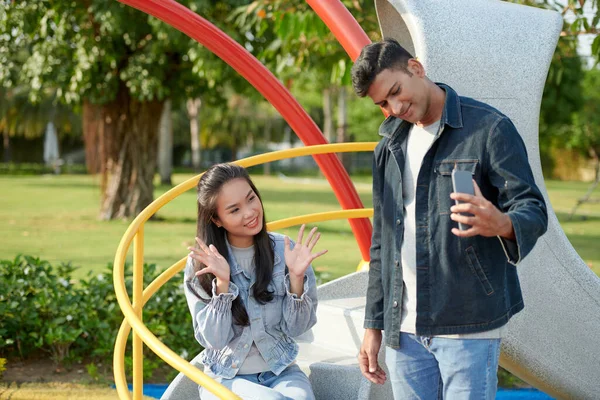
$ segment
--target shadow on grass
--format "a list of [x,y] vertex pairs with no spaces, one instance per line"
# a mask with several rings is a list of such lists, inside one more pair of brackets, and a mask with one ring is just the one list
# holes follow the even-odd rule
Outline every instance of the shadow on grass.
[[576,213],[570,220],[570,213],[564,212],[555,212],[556,215],[562,225],[566,226],[570,224],[577,224],[582,222],[589,223],[596,223],[600,222],[600,215],[592,214],[587,214],[583,212]]
[[88,189],[92,188],[100,191],[100,182],[75,181],[71,182],[60,181],[62,182],[54,181],[45,181],[39,178],[39,180],[28,182],[21,182],[20,185],[24,186],[40,188],[47,188],[51,189],[58,188],[68,189],[75,188],[83,188]]
[[193,224],[195,225],[197,221],[197,217],[165,217],[159,214],[156,214],[148,221],[154,224],[176,224],[180,223],[187,224]]

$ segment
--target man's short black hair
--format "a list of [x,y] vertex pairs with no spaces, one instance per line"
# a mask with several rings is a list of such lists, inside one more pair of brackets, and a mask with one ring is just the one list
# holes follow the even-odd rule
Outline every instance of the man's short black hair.
[[369,88],[376,77],[380,72],[386,69],[400,70],[412,76],[407,67],[408,61],[414,57],[394,39],[390,38],[386,38],[381,41],[372,43],[364,47],[354,64],[351,71],[352,83],[355,93],[361,97],[365,97]]

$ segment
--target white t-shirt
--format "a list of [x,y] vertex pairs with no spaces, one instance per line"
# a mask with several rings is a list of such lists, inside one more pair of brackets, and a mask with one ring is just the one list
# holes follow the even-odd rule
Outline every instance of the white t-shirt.
[[[405,162],[403,174],[404,227],[404,238],[401,250],[402,273],[404,286],[401,311],[401,332],[416,334],[417,299],[416,292],[417,286],[416,259],[415,197],[417,180],[423,159],[437,135],[440,125],[440,120],[430,125],[421,127],[414,124],[410,130],[405,155]],[[438,335],[438,337],[467,339],[484,338],[488,339],[495,338],[501,338],[505,331],[505,325],[499,328],[483,332],[464,334]]]

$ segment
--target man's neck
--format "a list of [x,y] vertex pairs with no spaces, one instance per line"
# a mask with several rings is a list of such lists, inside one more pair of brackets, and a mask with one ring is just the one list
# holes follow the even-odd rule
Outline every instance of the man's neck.
[[429,81],[429,89],[431,93],[430,97],[431,101],[429,105],[428,110],[424,117],[419,121],[416,124],[421,127],[428,126],[440,120],[443,112],[445,101],[446,96],[446,92],[434,83]]

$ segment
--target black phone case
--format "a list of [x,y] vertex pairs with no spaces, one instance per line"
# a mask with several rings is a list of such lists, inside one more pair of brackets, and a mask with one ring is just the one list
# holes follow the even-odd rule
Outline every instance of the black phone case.
[[[452,170],[452,177],[453,191],[459,193],[464,193],[474,195],[474,189],[472,179],[472,174],[468,171]],[[470,228],[472,226],[465,224],[459,223],[459,229],[464,231]],[[462,215],[469,216],[473,215],[469,213],[459,213]],[[454,201],[457,205],[461,203],[457,200]]]

